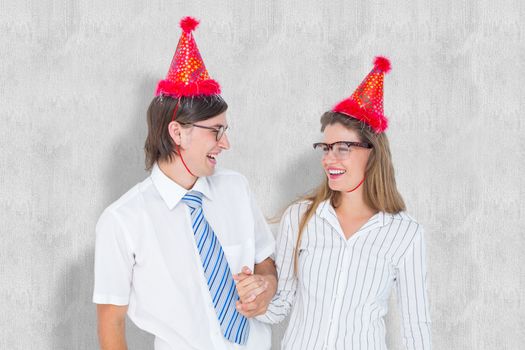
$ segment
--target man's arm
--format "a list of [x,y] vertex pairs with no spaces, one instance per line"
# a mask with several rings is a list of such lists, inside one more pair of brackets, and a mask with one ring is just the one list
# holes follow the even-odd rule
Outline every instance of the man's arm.
[[233,276],[236,282],[240,300],[236,304],[237,310],[246,317],[254,317],[265,313],[270,302],[275,294],[277,287],[277,275],[274,262],[270,257],[258,264],[255,264],[255,274],[247,267],[243,267],[242,272]]
[[[274,262],[271,258],[267,258],[259,264],[254,265],[255,274],[265,277],[265,278],[269,284],[270,290],[272,286],[276,289],[277,283],[277,276],[276,267]],[[274,292],[275,294],[275,289]]]
[[97,304],[98,328],[98,336],[101,350],[127,350],[127,346],[125,336],[125,320],[128,306],[120,306],[108,304]]

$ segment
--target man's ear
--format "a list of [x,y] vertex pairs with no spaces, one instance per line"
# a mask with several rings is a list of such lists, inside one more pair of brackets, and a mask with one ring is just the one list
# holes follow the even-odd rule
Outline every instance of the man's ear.
[[183,130],[182,129],[182,125],[175,121],[173,121],[168,124],[168,131],[171,138],[176,145],[180,146],[182,142],[182,138],[181,134]]

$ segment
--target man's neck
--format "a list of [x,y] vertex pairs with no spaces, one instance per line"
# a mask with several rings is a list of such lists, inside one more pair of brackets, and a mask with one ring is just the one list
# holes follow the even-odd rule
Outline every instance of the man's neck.
[[158,165],[161,171],[168,177],[176,183],[182,187],[188,190],[192,188],[198,178],[190,174],[185,168],[182,163],[176,158],[172,161],[159,161]]

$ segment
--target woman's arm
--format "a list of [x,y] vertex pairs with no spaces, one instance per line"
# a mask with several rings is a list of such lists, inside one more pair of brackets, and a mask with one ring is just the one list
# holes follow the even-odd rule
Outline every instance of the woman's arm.
[[274,324],[283,321],[289,313],[292,307],[295,297],[297,285],[297,280],[294,271],[294,249],[296,242],[299,215],[298,210],[299,205],[293,205],[283,214],[276,242],[276,258],[275,262],[277,270],[278,280],[278,286],[277,291],[270,304],[267,311],[264,315],[257,316],[257,319],[263,322]]
[[426,350],[431,349],[431,326],[428,299],[426,289],[425,240],[424,242],[423,228],[419,225],[413,240],[408,248],[406,253],[400,261],[396,270],[396,284],[398,300],[402,314],[403,340],[406,349],[422,349]]

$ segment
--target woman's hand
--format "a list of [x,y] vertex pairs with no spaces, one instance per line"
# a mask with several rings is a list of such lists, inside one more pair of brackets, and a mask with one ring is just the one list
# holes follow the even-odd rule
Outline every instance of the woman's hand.
[[[236,307],[239,313],[240,313],[246,317],[252,317],[263,314],[266,312],[268,306],[276,292],[277,286],[277,278],[270,268],[270,273],[266,274],[255,274],[246,266],[242,268],[242,272],[233,276],[235,281],[240,300],[236,302]],[[273,261],[268,259],[271,263],[273,268]]]

